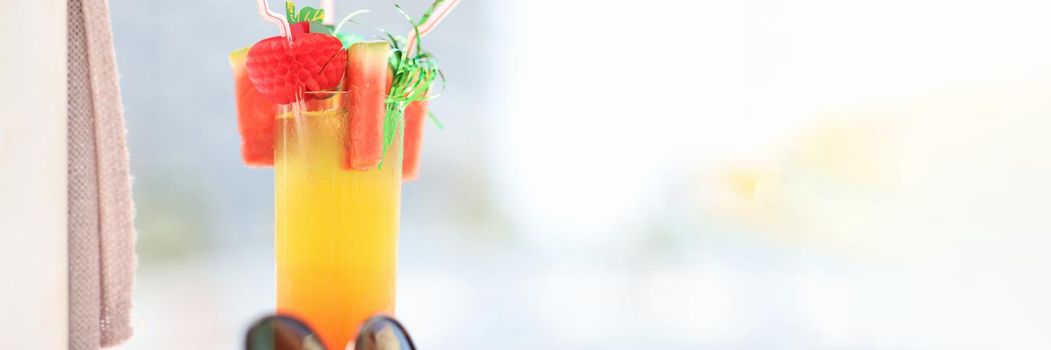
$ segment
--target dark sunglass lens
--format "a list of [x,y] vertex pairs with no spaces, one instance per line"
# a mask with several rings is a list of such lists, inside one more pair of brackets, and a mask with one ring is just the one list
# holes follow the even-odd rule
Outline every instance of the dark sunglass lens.
[[258,321],[251,326],[246,336],[246,350],[324,350],[321,341],[307,325],[291,317],[280,316],[268,316]]
[[355,350],[415,350],[415,347],[408,333],[400,323],[391,317],[381,315],[370,318],[362,327],[356,341]]

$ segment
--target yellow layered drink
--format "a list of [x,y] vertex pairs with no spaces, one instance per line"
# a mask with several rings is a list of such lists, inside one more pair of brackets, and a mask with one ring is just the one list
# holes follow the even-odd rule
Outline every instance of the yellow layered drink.
[[384,154],[381,165],[367,170],[349,170],[344,161],[349,118],[340,101],[347,101],[344,93],[323,99],[283,106],[276,125],[275,157],[277,307],[279,312],[299,318],[314,328],[329,349],[341,349],[356,336],[357,330],[366,318],[377,313],[394,313],[396,255],[401,181],[401,140],[399,131]]

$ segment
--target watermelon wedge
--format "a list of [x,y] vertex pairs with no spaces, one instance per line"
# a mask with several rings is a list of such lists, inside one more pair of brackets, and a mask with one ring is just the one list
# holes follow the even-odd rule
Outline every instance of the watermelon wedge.
[[402,176],[402,180],[409,181],[417,179],[420,165],[422,144],[423,129],[428,111],[428,101],[414,101],[408,105],[404,114],[405,121],[403,155]]
[[235,81],[235,90],[237,109],[238,125],[242,141],[241,153],[245,164],[252,167],[271,167],[274,163],[274,144],[275,118],[277,111],[277,104],[273,103],[259,92],[249,79],[246,64],[249,47],[233,51],[228,57]]
[[366,170],[376,167],[382,159],[384,129],[385,105],[388,88],[388,65],[389,45],[386,41],[358,42],[347,49],[347,69],[344,81],[347,92],[348,119],[346,137],[344,141],[344,167],[353,170]]

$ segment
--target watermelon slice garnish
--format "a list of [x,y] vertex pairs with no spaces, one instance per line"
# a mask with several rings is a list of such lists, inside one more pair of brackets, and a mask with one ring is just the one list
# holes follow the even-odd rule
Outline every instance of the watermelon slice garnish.
[[344,81],[347,92],[348,119],[346,137],[344,141],[344,167],[353,170],[367,170],[378,166],[383,156],[383,147],[385,108],[388,86],[388,66],[389,44],[384,41],[357,42],[347,49],[346,74]]
[[405,121],[402,170],[402,179],[408,181],[418,179],[422,145],[423,129],[428,111],[428,101],[412,101],[407,107],[404,114]]
[[238,126],[242,142],[242,158],[246,165],[254,167],[269,167],[274,165],[274,136],[275,118],[277,111],[277,105],[258,91],[250,79],[247,72],[246,61],[249,48],[244,48],[232,52],[229,56],[229,62],[234,75],[237,110]]

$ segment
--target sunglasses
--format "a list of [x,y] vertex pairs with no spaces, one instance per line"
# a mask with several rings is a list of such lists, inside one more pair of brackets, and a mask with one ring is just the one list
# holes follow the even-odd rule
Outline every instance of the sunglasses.
[[[343,349],[326,349],[318,335],[304,322],[287,315],[271,315],[256,321],[249,329],[246,335],[245,350],[345,350]],[[396,319],[383,315],[378,315],[370,318],[362,325],[353,346],[345,349],[362,350],[412,350],[416,349],[407,331]]]

